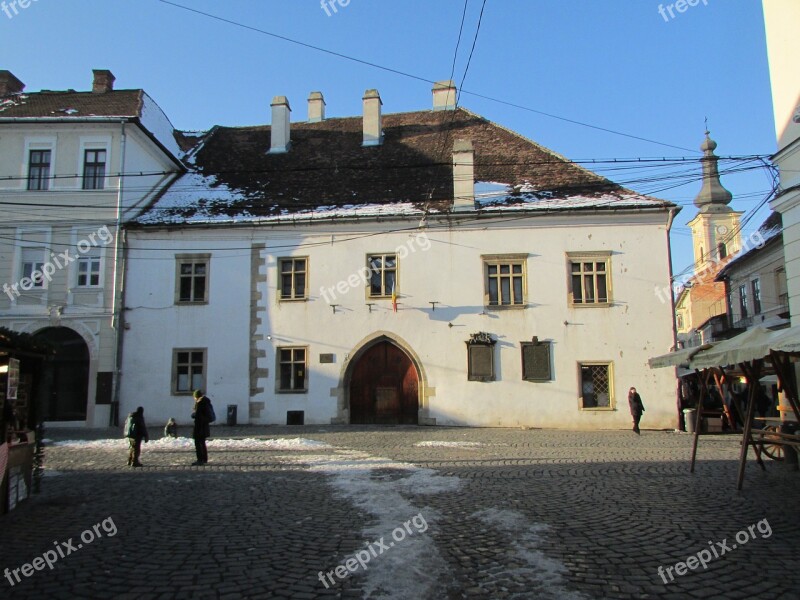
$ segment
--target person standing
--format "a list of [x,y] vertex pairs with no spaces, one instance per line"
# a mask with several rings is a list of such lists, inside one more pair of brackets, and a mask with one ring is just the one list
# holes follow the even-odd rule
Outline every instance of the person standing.
[[640,434],[640,430],[639,425],[642,414],[645,410],[640,396],[637,392],[635,387],[631,387],[629,391],[628,398],[630,410],[633,420],[633,431],[638,434]]
[[208,463],[208,455],[206,443],[206,439],[210,436],[210,424],[212,420],[211,411],[211,402],[199,389],[194,391],[193,395],[195,400],[192,416],[194,420],[193,435],[195,443],[196,454],[197,460],[191,464],[194,466],[200,466]]
[[141,448],[142,440],[149,443],[149,438],[143,414],[145,410],[140,405],[137,410],[129,414],[126,420],[126,429],[125,433],[129,443],[129,453],[127,465],[136,468],[143,466],[140,460]]

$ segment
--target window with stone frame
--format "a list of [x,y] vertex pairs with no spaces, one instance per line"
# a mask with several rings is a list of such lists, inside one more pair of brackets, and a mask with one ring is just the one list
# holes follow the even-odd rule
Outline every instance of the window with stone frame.
[[307,257],[279,258],[280,280],[279,298],[283,301],[296,300],[303,300],[307,299],[307,291],[308,261]]
[[585,362],[579,364],[581,409],[612,409],[614,401],[613,390],[612,364],[600,362]]
[[308,391],[307,355],[308,356],[307,348],[303,347],[277,347],[277,369],[278,373],[277,384],[277,391],[284,393],[300,393]]
[[172,395],[179,395],[190,394],[196,389],[206,390],[206,373],[207,369],[206,362],[207,350],[203,348],[182,348],[173,350],[172,389]]
[[524,307],[526,290],[526,268],[527,254],[508,254],[506,255],[483,255],[485,288],[484,293],[484,305],[491,308],[514,307]]
[[608,306],[611,302],[611,257],[609,252],[593,252],[589,253],[568,253],[570,281],[570,304],[575,307],[586,306]]
[[391,298],[393,293],[397,294],[397,269],[398,263],[396,254],[393,253],[389,254],[370,254],[367,259],[370,278],[368,290],[368,296],[371,298]]
[[197,255],[176,255],[176,285],[175,300],[176,304],[199,304],[208,302],[209,294],[209,280],[210,254],[201,254]]

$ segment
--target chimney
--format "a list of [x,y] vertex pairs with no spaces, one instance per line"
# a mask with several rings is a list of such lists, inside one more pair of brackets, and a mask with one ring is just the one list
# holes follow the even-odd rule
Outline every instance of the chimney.
[[93,72],[93,84],[92,93],[107,93],[113,91],[114,87],[115,77],[110,70],[95,69]]
[[325,108],[326,104],[322,92],[311,92],[311,93],[308,99],[308,122],[322,122],[325,118]]
[[474,210],[475,206],[474,173],[474,151],[472,142],[470,140],[458,139],[454,142],[453,153],[453,174],[454,196],[453,211],[456,212]]
[[8,96],[22,93],[26,85],[22,82],[8,70],[0,70],[0,97]]
[[433,95],[433,111],[450,110],[456,109],[457,91],[455,83],[451,80],[443,80],[435,83],[432,89]]
[[291,109],[288,100],[285,96],[275,96],[272,101],[271,147],[269,152],[275,154],[288,152],[290,145],[290,117]]
[[383,141],[382,122],[381,108],[382,102],[378,90],[374,89],[366,90],[363,100],[363,146],[374,146],[381,145]]

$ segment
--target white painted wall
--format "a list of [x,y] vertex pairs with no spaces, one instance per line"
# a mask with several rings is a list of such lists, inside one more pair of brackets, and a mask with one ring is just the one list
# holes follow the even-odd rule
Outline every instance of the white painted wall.
[[[583,215],[577,213],[518,220],[481,220],[468,225],[434,221],[424,232],[431,244],[426,252],[415,231],[391,233],[392,229],[415,227],[415,221],[330,225],[208,229],[181,233],[158,230],[133,232],[126,305],[132,330],[126,332],[123,371],[123,411],[142,403],[151,422],[174,416],[185,423],[191,402],[169,396],[172,347],[209,346],[209,392],[221,417],[224,404],[237,403],[242,424],[248,402],[265,403],[260,419],[251,418],[250,423],[285,423],[287,410],[304,410],[306,423],[328,423],[342,416],[338,402],[348,361],[364,342],[383,333],[402,341],[421,365],[428,395],[421,414],[441,425],[552,427],[574,429],[630,428],[631,420],[626,399],[628,387],[637,387],[647,409],[642,425],[649,428],[675,428],[676,420],[674,370],[650,370],[647,359],[668,351],[673,344],[671,306],[654,292],[669,285],[665,213]],[[335,291],[336,313],[321,294],[359,271],[369,253],[390,252],[410,242],[415,250],[399,261],[398,312],[393,314],[389,300],[377,300],[370,314],[364,285],[359,284],[344,294]],[[612,251],[613,306],[606,308],[572,308],[568,306],[568,266],[566,252]],[[527,308],[520,310],[485,309],[482,254],[527,253]],[[211,278],[212,301],[205,307],[174,307],[174,254],[187,247],[206,248],[214,255]],[[270,373],[257,383],[265,390],[249,399],[250,255],[245,249],[251,242],[267,244],[260,254],[267,266],[260,285],[266,310],[255,330],[264,357],[257,362]],[[614,410],[580,410],[579,360],[613,362]],[[309,347],[309,391],[301,394],[275,394],[276,348],[293,345]],[[497,381],[485,383],[467,381],[465,341],[481,330],[497,338],[496,359]],[[306,302],[278,302],[277,259],[290,256],[308,256],[310,297]],[[554,381],[534,384],[521,380],[520,342],[534,337],[553,342]],[[335,354],[334,364],[319,364],[322,352]],[[432,312],[430,301],[440,302]]]

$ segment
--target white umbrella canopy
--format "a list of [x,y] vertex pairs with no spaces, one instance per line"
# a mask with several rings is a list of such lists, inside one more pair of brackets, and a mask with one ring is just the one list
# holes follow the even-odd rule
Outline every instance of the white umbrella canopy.
[[700,346],[685,348],[649,359],[648,363],[651,368],[660,368],[680,366],[688,366],[692,358],[697,354],[714,346],[714,344],[704,344]]
[[736,365],[749,362],[767,357],[771,350],[786,352],[800,352],[800,327],[794,327],[773,331],[759,326],[746,331],[738,336],[720,342],[710,349],[697,354],[689,363],[692,368],[701,369],[719,366]]

